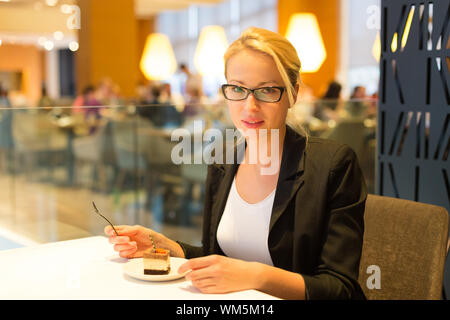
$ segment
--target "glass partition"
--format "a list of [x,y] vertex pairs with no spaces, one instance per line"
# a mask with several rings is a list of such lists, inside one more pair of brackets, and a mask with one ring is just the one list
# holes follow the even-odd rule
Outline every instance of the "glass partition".
[[[92,202],[115,225],[143,225],[165,234],[170,238],[200,245],[201,240],[202,213],[207,165],[202,154],[211,141],[205,138],[205,132],[212,129],[222,133],[234,127],[227,108],[224,104],[187,106],[183,110],[171,105],[145,105],[130,104],[118,106],[33,108],[0,108],[0,227],[24,238],[39,243],[67,240],[103,234],[106,222],[94,213]],[[353,101],[322,101],[300,102],[291,109],[293,119],[306,128],[311,136],[325,137],[349,144],[357,152],[370,192],[374,190],[376,111],[376,100]],[[173,150],[182,142],[186,143],[182,153]],[[182,155],[185,160],[183,164],[175,157]]]

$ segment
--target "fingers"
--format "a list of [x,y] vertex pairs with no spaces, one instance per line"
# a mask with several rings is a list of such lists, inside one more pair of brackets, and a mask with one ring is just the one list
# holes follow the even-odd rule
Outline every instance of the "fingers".
[[109,236],[112,236],[113,232],[114,234],[113,230],[110,225],[107,225],[104,229],[104,233]]
[[127,258],[129,259],[134,258],[136,253],[137,249],[129,249],[131,250],[127,250],[119,252],[119,256],[123,258]]
[[193,270],[205,268],[211,265],[219,262],[220,258],[220,256],[216,255],[205,256],[207,257],[194,258],[189,260],[185,263],[179,267],[178,272],[180,273],[184,273],[190,270]]
[[[132,236],[137,234],[138,230],[138,226],[118,225],[120,226],[114,226],[114,227],[119,235],[120,236]],[[113,229],[110,225],[109,225],[104,228],[104,230],[105,234],[109,236],[116,236],[116,235]]]
[[182,274],[183,273],[187,272],[192,269],[191,268],[190,266],[191,264],[189,259],[188,261],[181,265],[178,269],[178,273]]
[[136,242],[129,242],[131,243],[122,244],[118,244],[114,245],[114,250],[119,252],[132,250],[137,249],[137,247]]
[[192,285],[196,287],[197,288],[203,288],[211,286],[215,286],[215,284],[214,279],[210,278],[202,278],[204,279],[192,280],[191,281]]
[[210,272],[207,270],[213,267],[209,267],[207,268],[201,269],[197,271],[193,271],[186,276],[187,280],[191,281],[191,284],[203,293],[216,293],[220,292],[218,286],[217,279],[213,276],[209,276]]
[[114,250],[118,252],[119,252],[119,256],[125,258],[131,258],[131,256],[138,250],[136,242],[129,242],[131,243],[123,244],[118,244],[114,245]]
[[112,227],[108,225],[104,229],[105,234],[109,236],[109,243],[114,244],[114,250],[119,253],[119,256],[123,258],[132,258],[138,256],[137,252],[138,248],[136,241],[131,241],[131,237],[136,235],[139,230],[139,226],[135,226],[121,225],[114,227],[119,235],[117,237]]
[[122,244],[129,243],[130,241],[130,237],[126,236],[112,236],[109,238],[109,242],[112,244]]

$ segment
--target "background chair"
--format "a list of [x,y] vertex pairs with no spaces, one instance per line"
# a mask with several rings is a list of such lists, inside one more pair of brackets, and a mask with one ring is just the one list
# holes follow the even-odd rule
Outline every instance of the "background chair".
[[[367,199],[364,219],[365,223],[364,239],[360,266],[359,281],[367,299],[396,300],[441,299],[443,291],[444,265],[448,248],[448,233],[449,219],[447,211],[443,207],[400,199],[373,195],[369,195]],[[373,266],[379,267],[379,282],[380,288],[374,288],[370,284],[376,275]]]
[[0,172],[5,171],[10,168],[10,160],[13,147],[12,126],[12,110],[8,109],[0,110]]
[[83,165],[87,164],[91,166],[93,171],[91,175],[91,187],[93,188],[97,187],[100,191],[108,191],[108,184],[107,165],[114,163],[115,155],[111,138],[109,122],[103,122],[98,127],[94,134],[74,138],[73,143],[73,152],[75,160],[76,175],[76,179],[80,180]]
[[147,142],[139,137],[138,132],[142,127],[152,127],[148,120],[135,118],[128,118],[126,119],[111,121],[111,130],[112,142],[114,146],[117,167],[119,171],[118,172],[115,183],[115,188],[119,190],[123,189],[127,186],[126,175],[134,176],[135,179],[143,178],[148,168],[145,160],[144,153],[147,147]]
[[59,128],[52,122],[47,114],[34,113],[30,112],[16,112],[13,116],[13,122],[12,131],[15,149],[20,161],[25,164],[25,169],[28,175],[34,174],[39,167],[46,168],[53,177],[53,170],[57,165],[64,166],[69,153],[68,134]]
[[334,128],[331,128],[321,135],[322,138],[330,139],[336,141],[349,145],[355,152],[358,158],[368,189],[369,193],[374,193],[375,177],[375,152],[376,148],[375,133],[375,127],[368,127],[363,119],[359,118],[347,118],[339,121]]
[[[147,167],[145,187],[147,195],[147,200],[146,207],[153,212],[154,217],[156,221],[174,224],[184,224],[183,205],[182,201],[183,189],[183,180],[180,174],[180,166],[173,163],[171,154],[173,147],[179,142],[171,141],[171,133],[173,129],[153,127],[147,124],[146,126],[140,126],[138,133],[139,141],[143,141],[140,147],[140,151],[144,155],[145,163]],[[145,123],[145,119],[140,121]]]

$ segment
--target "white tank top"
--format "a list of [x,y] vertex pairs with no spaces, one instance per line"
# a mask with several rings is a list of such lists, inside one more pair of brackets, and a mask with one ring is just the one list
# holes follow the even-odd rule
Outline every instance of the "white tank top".
[[218,227],[217,236],[218,243],[223,252],[229,257],[243,260],[260,262],[269,265],[273,265],[268,246],[268,239],[270,219],[275,195],[275,190],[263,200],[254,204],[250,204],[240,197],[234,179],[231,188],[223,214]]

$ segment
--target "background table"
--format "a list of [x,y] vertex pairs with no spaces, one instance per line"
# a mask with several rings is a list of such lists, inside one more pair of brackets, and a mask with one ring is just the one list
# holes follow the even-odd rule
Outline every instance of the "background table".
[[183,278],[167,282],[152,282],[137,280],[123,273],[123,265],[129,260],[119,257],[106,237],[98,236],[74,240],[51,243],[16,249],[0,251],[0,299],[129,299],[170,300],[212,300],[216,299],[225,300],[269,300],[278,298],[253,290],[225,294],[203,294]]

